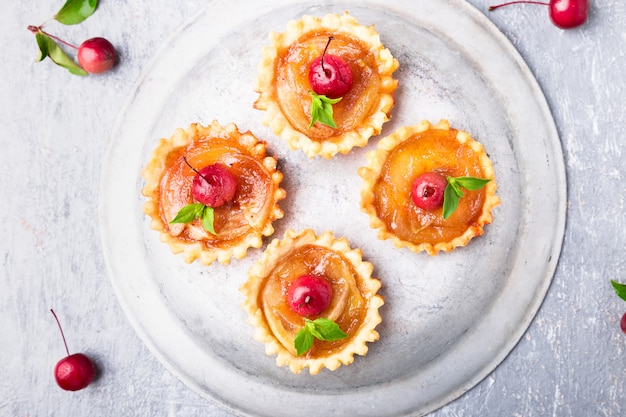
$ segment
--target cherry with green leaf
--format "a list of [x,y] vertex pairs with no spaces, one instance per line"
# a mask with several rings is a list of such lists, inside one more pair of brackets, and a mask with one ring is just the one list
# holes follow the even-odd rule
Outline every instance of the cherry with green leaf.
[[472,191],[482,189],[491,179],[486,179],[463,176],[459,177],[445,176],[440,173],[432,171],[419,175],[413,182],[411,190],[411,197],[415,205],[424,210],[431,211],[443,207],[442,218],[447,219],[457,210],[460,200],[464,195],[463,189]]
[[353,76],[352,71],[348,63],[341,57],[326,53],[330,43],[335,37],[329,36],[328,41],[321,56],[317,57],[311,64],[309,68],[309,82],[313,91],[308,92],[312,96],[311,111],[311,121],[309,127],[310,128],[317,122],[335,128],[332,105],[340,101],[343,95],[347,93],[352,87],[353,83]]
[[292,282],[287,290],[287,300],[289,305],[292,310],[304,318],[304,326],[296,335],[294,342],[294,346],[298,356],[303,354],[310,350],[314,343],[315,339],[326,341],[333,341],[345,338],[348,335],[332,320],[327,318],[321,317],[312,320],[312,318],[321,314],[330,304],[332,297],[332,287],[326,277],[320,275],[306,274],[297,278]]
[[[43,28],[47,22],[38,26],[29,25],[27,29],[35,35],[39,50],[38,63],[49,57],[54,63],[66,69],[74,75],[85,76],[90,73],[96,74],[108,71],[114,66],[117,58],[116,50],[108,40],[100,37],[88,39],[78,47],[47,32]],[[81,23],[94,13],[98,4],[98,0],[67,0],[61,9],[51,18],[64,25],[75,25]],[[61,45],[71,48],[77,52],[78,63],[64,51]]]
[[[622,284],[617,282],[611,279],[611,283],[616,293],[622,300],[626,301],[626,284]],[[626,313],[624,313],[621,318],[620,323],[621,330],[625,333],[626,333]]]
[[235,197],[237,189],[237,179],[224,164],[218,163],[212,164],[198,170],[191,165],[184,155],[183,160],[196,174],[193,179],[192,184],[192,197],[198,203],[191,203],[181,208],[175,217],[169,223],[191,223],[197,219],[201,219],[204,229],[214,235],[217,235],[214,226],[214,208],[222,206],[233,201]]

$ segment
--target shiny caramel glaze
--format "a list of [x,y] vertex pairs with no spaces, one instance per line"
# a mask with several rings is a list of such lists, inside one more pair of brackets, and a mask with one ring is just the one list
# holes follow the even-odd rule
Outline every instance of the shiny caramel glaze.
[[333,289],[330,304],[319,316],[331,319],[336,322],[343,331],[348,334],[348,338],[332,342],[321,341],[317,340],[306,355],[311,358],[328,356],[347,343],[351,341],[361,324],[367,308],[367,301],[363,296],[363,290],[360,286],[358,275],[348,260],[340,253],[319,246],[307,245],[295,250],[287,257],[279,262],[266,280],[260,296],[259,302],[262,306],[267,320],[274,333],[286,349],[295,354],[293,342],[297,333],[304,325],[304,318],[292,310],[289,305],[286,296],[288,288],[295,279],[306,274],[312,274],[325,277]]
[[[415,127],[402,128],[380,142],[378,150],[368,155],[369,167],[362,167],[358,172],[366,181],[362,190],[362,207],[370,216],[372,227],[380,229],[379,238],[392,238],[397,247],[406,246],[415,251],[425,250],[432,255],[441,250],[450,251],[455,247],[467,244],[471,238],[482,234],[484,225],[492,221],[491,209],[501,202],[495,194],[496,186],[491,163],[481,144],[472,139],[467,133],[450,128],[449,123],[443,119],[435,128],[426,121]],[[411,187],[415,178],[424,173],[432,171],[454,177],[464,176],[491,179],[487,186],[475,191],[464,190],[457,209],[448,219],[443,219],[442,208],[430,211],[421,209],[414,204],[411,197]]]
[[[274,239],[268,246],[261,259],[250,269],[247,282],[240,288],[245,297],[242,305],[249,315],[249,323],[255,327],[254,339],[264,343],[268,355],[277,355],[276,361],[279,366],[288,366],[293,373],[298,373],[307,366],[311,374],[316,374],[325,367],[331,370],[353,363],[355,354],[366,355],[368,348],[366,343],[378,340],[379,336],[375,328],[382,320],[378,311],[385,301],[377,293],[381,285],[380,281],[372,277],[373,264],[363,261],[360,249],[352,249],[346,239],[336,239],[330,231],[317,236],[311,228],[298,232],[288,229],[283,240]],[[304,319],[289,307],[287,295],[290,284],[299,277],[308,274],[326,277],[333,290],[330,305],[318,316],[334,320],[349,337],[333,342],[315,340],[312,349],[298,357],[294,345],[295,336],[304,325]]]
[[[209,264],[216,259],[227,264],[232,256],[243,258],[248,247],[261,247],[261,237],[273,233],[272,221],[284,216],[277,203],[287,195],[279,186],[283,174],[276,169],[276,159],[266,155],[266,145],[249,132],[241,133],[233,123],[223,127],[215,121],[207,127],[192,123],[187,130],[179,129],[169,138],[161,139],[143,173],[147,183],[141,192],[148,198],[143,211],[152,217],[151,227],[161,233],[161,239],[168,243],[174,253],[182,253],[188,263],[200,257],[202,263]],[[170,224],[183,206],[196,202],[192,196],[192,182],[196,174],[184,161],[183,156],[196,171],[215,163],[223,163],[237,179],[237,191],[233,201],[214,209],[214,227],[217,236],[205,230],[199,219],[187,224]]]

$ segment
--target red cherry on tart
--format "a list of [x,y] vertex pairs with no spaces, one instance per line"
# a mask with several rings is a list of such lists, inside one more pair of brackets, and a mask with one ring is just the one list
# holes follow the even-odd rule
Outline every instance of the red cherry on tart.
[[192,184],[192,195],[195,200],[207,206],[215,208],[219,207],[233,200],[235,196],[237,187],[237,181],[235,177],[225,165],[217,163],[203,168],[197,172]]
[[439,208],[443,206],[445,189],[447,185],[447,179],[442,175],[435,172],[428,172],[418,176],[414,181],[412,185],[411,197],[416,206],[424,210],[431,211]]
[[315,59],[310,66],[309,77],[309,81],[313,90],[316,94],[323,95],[331,99],[340,98],[352,88],[353,80],[353,74],[348,64],[340,57],[334,55],[326,54]]
[[327,308],[330,303],[332,296],[332,288],[328,281],[322,277],[314,275],[302,275],[292,282],[288,290],[288,300],[290,308],[295,312],[304,317],[313,317],[318,315]]
[[54,317],[60,330],[65,347],[67,356],[59,361],[56,365],[54,371],[55,379],[60,388],[70,391],[75,391],[80,390],[88,386],[94,379],[96,371],[94,364],[87,356],[81,353],[77,353],[70,355],[66,340],[62,328],[55,312],[52,309],[50,310]]

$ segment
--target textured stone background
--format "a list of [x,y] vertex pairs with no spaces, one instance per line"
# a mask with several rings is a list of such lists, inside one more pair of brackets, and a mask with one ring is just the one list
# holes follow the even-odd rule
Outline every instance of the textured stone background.
[[[146,349],[126,320],[110,285],[100,251],[97,211],[101,159],[116,115],[144,64],[177,26],[206,3],[202,0],[163,1],[102,0],[98,12],[80,26],[65,28],[55,24],[53,32],[76,42],[94,36],[105,36],[117,46],[123,63],[107,76],[77,79],[49,62],[35,63],[36,42],[25,26],[46,21],[63,2],[17,0],[0,5],[0,45],[3,56],[0,66],[0,112],[3,124],[0,139],[0,356],[3,362],[0,383],[0,416],[231,416],[212,405],[177,381]],[[612,278],[626,282],[625,189],[623,185],[626,81],[626,3],[620,0],[592,0],[589,22],[581,28],[564,32],[551,25],[544,6],[514,6],[487,15],[522,54],[546,95],[561,137],[568,177],[568,220],[562,253],[553,284],[537,317],[514,351],[489,377],[456,401],[432,414],[441,417],[488,416],[620,416],[626,414],[626,337],[619,329],[619,318],[626,309],[626,304],[616,297],[608,281]],[[56,326],[48,311],[51,306],[58,310],[71,350],[89,353],[104,372],[93,386],[79,393],[65,393],[55,386],[51,369],[64,352]],[[486,14],[490,0],[468,0]]]

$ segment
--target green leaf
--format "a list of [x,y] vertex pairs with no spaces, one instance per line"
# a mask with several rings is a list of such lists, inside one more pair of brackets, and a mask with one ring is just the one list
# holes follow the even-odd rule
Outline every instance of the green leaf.
[[202,216],[202,221],[204,229],[208,231],[214,235],[218,235],[217,234],[214,228],[214,210],[212,207],[206,206],[205,205]]
[[619,297],[625,301],[626,301],[626,284],[621,284],[611,279],[611,283],[616,293]]
[[171,223],[189,223],[200,217],[202,215],[205,205],[198,203],[193,203],[187,205],[180,209],[174,219],[169,222]]
[[333,341],[342,339],[348,336],[347,334],[341,330],[341,328],[333,321],[329,319],[323,318],[319,318],[312,322],[315,328],[320,336],[316,336],[318,339],[326,341]]
[[296,335],[294,342],[294,346],[296,349],[297,357],[305,353],[310,350],[314,342],[314,338],[309,328],[305,325]]
[[457,193],[453,186],[449,183],[446,187],[444,191],[443,215],[444,220],[450,217],[458,207],[460,199],[460,197]]
[[39,61],[43,60],[47,55],[56,64],[65,68],[73,74],[76,75],[85,76],[89,74],[84,70],[71,58],[63,51],[57,43],[48,36],[42,33],[37,33],[36,36],[40,51]]
[[340,327],[332,320],[325,318],[320,318],[313,320],[305,318],[305,326],[295,335],[294,344],[298,356],[308,351],[313,345],[315,338],[325,341],[333,341],[342,339],[347,337],[346,333],[342,331]]
[[67,0],[64,5],[54,17],[60,23],[67,25],[74,25],[82,22],[94,13],[98,4],[98,0]]
[[472,177],[458,177],[454,179],[457,184],[462,187],[468,190],[476,190],[480,189],[486,185],[486,184],[492,180]]
[[37,33],[36,36],[36,40],[40,51],[40,55],[36,61],[39,62],[46,58],[48,55],[48,41],[49,37],[41,33]]
[[309,92],[312,98],[311,111],[311,120],[309,126],[310,129],[316,121],[336,129],[336,125],[333,119],[333,112],[332,105],[338,102],[343,98],[331,99],[323,95],[319,95],[312,91]]
[[444,220],[450,217],[456,210],[459,204],[460,198],[464,197],[464,194],[461,188],[463,188],[471,191],[480,189],[490,182],[490,179],[484,179],[472,177],[455,177],[447,176],[446,179],[448,183],[444,191],[443,214]]

